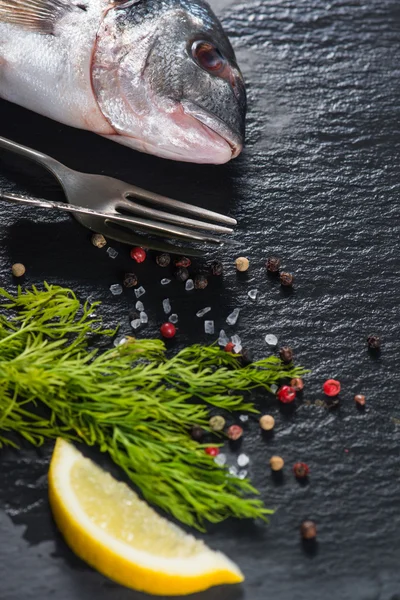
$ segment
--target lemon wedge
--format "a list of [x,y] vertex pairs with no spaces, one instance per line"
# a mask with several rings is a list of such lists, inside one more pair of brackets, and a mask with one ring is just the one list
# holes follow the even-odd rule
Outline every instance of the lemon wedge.
[[144,502],[124,483],[118,481],[83,455],[72,445],[61,439],[57,439],[49,470],[49,498],[55,520],[67,543],[76,554],[100,572],[119,583],[136,590],[158,595],[184,595],[204,590],[215,585],[241,582],[244,578],[239,568],[222,553],[213,551],[203,543],[160,516]]

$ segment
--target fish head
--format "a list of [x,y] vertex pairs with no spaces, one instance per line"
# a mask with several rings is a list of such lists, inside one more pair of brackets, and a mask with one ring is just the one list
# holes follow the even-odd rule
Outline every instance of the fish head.
[[200,163],[222,164],[239,155],[243,146],[245,130],[246,95],[244,82],[231,45],[220,23],[208,5],[201,0],[131,0],[109,11],[105,19],[109,26],[98,34],[92,69],[93,88],[100,108],[115,132],[119,142],[139,150],[170,159]]

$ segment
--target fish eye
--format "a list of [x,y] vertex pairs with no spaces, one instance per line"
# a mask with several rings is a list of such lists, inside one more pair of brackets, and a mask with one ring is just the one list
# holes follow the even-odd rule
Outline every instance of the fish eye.
[[221,53],[212,43],[205,41],[197,41],[192,44],[191,53],[193,57],[199,65],[201,67],[205,70],[211,73],[216,74],[220,73],[223,69],[225,67],[226,61],[224,57]]

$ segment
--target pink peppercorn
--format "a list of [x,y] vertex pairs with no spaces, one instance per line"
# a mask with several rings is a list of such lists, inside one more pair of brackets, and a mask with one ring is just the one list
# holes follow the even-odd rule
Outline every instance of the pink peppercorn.
[[136,247],[131,250],[130,254],[131,258],[137,262],[137,263],[141,263],[145,261],[146,259],[146,253],[144,249],[140,247]]
[[176,328],[173,324],[168,322],[169,323],[164,323],[160,328],[161,335],[165,338],[172,338],[175,336],[176,332]]
[[283,403],[290,403],[294,400],[296,396],[296,392],[294,388],[290,386],[286,385],[284,385],[278,390],[277,395],[278,399]]
[[340,393],[341,387],[341,385],[339,381],[332,379],[328,379],[323,385],[323,391],[327,396],[332,397],[336,396]]
[[205,449],[205,453],[209,455],[209,456],[216,457],[219,453],[219,449],[220,448],[211,446],[206,448]]
[[229,439],[235,441],[241,438],[243,434],[243,428],[237,425],[233,425],[229,427],[227,431],[227,435]]

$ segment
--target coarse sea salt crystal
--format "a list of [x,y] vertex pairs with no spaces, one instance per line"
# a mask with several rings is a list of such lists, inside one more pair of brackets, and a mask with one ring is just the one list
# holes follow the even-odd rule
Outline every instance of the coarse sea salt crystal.
[[212,310],[211,307],[206,307],[200,310],[196,313],[196,316],[200,318],[204,316],[206,314]]
[[169,298],[165,298],[167,299],[164,299],[162,305],[163,303],[163,309],[165,313],[165,314],[169,314],[171,311],[171,306]]
[[187,281],[185,283],[185,287],[186,291],[190,291],[194,289],[194,283],[192,279],[187,279]]
[[225,454],[221,453],[215,457],[214,460],[215,463],[220,466],[224,466],[225,465],[227,460],[227,456]]
[[227,335],[224,330],[221,330],[219,334],[218,343],[220,346],[224,347],[229,343],[229,339]]
[[229,473],[231,476],[235,476],[236,477],[238,473],[238,470],[236,466],[232,465],[233,466],[229,467]]
[[125,336],[119,336],[114,340],[113,345],[116,347],[125,343],[127,340]]
[[243,480],[244,479],[245,479],[248,473],[248,471],[246,470],[240,470],[238,474],[238,478]]
[[114,259],[118,256],[118,252],[113,248],[108,246],[107,251],[106,251],[110,258]]
[[227,317],[226,321],[228,325],[235,325],[237,321],[239,316],[240,310],[239,308],[235,308],[231,314]]
[[269,345],[274,347],[277,346],[278,342],[278,337],[273,334],[267,334],[265,337],[265,342]]
[[237,463],[240,467],[244,467],[249,464],[250,459],[249,458],[246,454],[242,453],[237,457]]
[[276,393],[278,389],[278,386],[276,384],[272,384],[270,387],[270,389],[272,393]]
[[248,415],[240,415],[239,418],[242,422],[247,422],[249,418]]
[[122,286],[119,284],[112,284],[109,289],[113,295],[118,295],[122,294],[123,290]]
[[178,320],[178,315],[176,314],[171,314],[168,320],[172,323],[175,324],[177,323],[179,319]]
[[233,349],[233,350],[235,354],[239,354],[242,350],[242,344],[240,343],[241,344],[236,344]]
[[231,339],[232,343],[236,346],[241,344],[241,339],[239,335],[236,334],[231,337]]
[[135,289],[134,292],[137,299],[146,293],[146,291],[141,285],[140,287]]
[[148,316],[146,312],[142,311],[140,313],[140,321],[143,325],[144,324],[148,323]]
[[257,289],[253,289],[248,291],[248,296],[252,301],[256,300],[258,294],[258,290]]
[[205,320],[204,323],[204,330],[206,334],[214,334],[214,321],[212,320]]
[[171,281],[170,279],[164,278],[160,281],[161,285],[166,285],[170,283]]
[[144,305],[139,299],[136,303],[135,308],[139,311],[143,311],[144,309]]
[[139,319],[135,319],[131,321],[131,325],[134,330],[135,328],[135,330],[139,328],[141,324],[141,320]]

